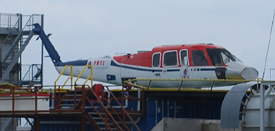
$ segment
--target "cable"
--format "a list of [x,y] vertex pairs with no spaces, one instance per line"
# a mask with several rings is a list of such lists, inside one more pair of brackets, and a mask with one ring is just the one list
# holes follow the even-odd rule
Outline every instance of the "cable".
[[266,68],[266,66],[268,55],[270,45],[272,32],[274,20],[275,14],[275,10],[274,8],[274,12],[271,26],[269,40],[267,50],[265,61],[264,69],[262,79],[264,79],[265,72]]

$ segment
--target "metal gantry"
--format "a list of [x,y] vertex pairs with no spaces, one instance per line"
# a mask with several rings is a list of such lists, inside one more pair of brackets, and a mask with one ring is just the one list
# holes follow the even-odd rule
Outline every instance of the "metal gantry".
[[[43,26],[43,15],[36,14],[30,15],[14,14],[10,14],[0,13],[0,59],[1,63],[0,72],[0,83],[4,83],[7,82],[18,85],[20,84],[22,79],[21,76],[23,75],[21,65],[22,67],[21,59],[21,55],[31,39],[33,35],[37,35],[32,32],[33,26],[31,26],[35,23],[39,23]],[[41,80],[40,84],[41,82],[42,84],[42,78]]]

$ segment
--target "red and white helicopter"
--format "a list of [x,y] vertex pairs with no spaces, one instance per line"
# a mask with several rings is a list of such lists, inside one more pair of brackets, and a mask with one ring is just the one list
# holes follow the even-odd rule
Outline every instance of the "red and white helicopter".
[[[211,44],[174,45],[169,45],[156,47],[149,51],[140,52],[136,54],[129,54],[121,56],[107,57],[98,58],[86,60],[79,60],[66,62],[62,62],[59,55],[39,24],[34,24],[35,28],[33,30],[41,39],[59,74],[63,69],[65,65],[73,65],[73,75],[77,77],[83,69],[84,66],[88,64],[93,66],[93,76],[94,80],[118,85],[122,85],[125,80],[136,78],[169,79],[232,79],[255,80],[258,76],[258,71],[254,68],[244,64],[228,51],[225,48]],[[181,81],[174,81],[170,82],[166,81],[153,81],[150,87],[178,87],[181,85]],[[209,87],[212,82],[210,81],[185,81],[181,87]],[[241,82],[235,82],[229,81],[227,82],[216,82],[214,86],[223,86],[235,84]],[[148,86],[150,81],[136,81],[136,84],[144,86]],[[87,78],[90,74],[90,69],[86,69],[81,78]],[[64,72],[64,75],[70,75],[70,71],[69,69]]]

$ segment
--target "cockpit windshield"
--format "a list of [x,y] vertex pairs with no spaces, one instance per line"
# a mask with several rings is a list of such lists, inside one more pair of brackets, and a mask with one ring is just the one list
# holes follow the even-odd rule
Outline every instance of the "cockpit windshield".
[[235,57],[228,51],[226,49],[212,48],[208,48],[206,49],[209,56],[214,67],[215,66],[222,66],[231,61],[236,61]]

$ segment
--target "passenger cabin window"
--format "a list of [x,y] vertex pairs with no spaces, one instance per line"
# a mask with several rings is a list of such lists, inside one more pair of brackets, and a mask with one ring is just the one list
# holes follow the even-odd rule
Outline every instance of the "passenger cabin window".
[[192,57],[193,65],[196,66],[209,66],[209,64],[203,51],[201,50],[193,50],[192,53]]
[[175,51],[171,51],[169,52],[165,52],[164,54],[163,61],[163,65],[166,66],[177,66],[178,64],[177,56],[177,52]]
[[181,65],[184,66],[188,65],[188,59],[187,54],[187,50],[181,50],[181,55],[180,53],[181,57]]
[[216,66],[222,66],[231,61],[236,61],[232,54],[228,51],[224,49],[212,48],[208,48],[206,49],[209,56],[213,65]]
[[153,54],[153,62],[152,65],[153,63],[153,67],[159,67],[160,65],[160,53],[155,53],[157,54]]

